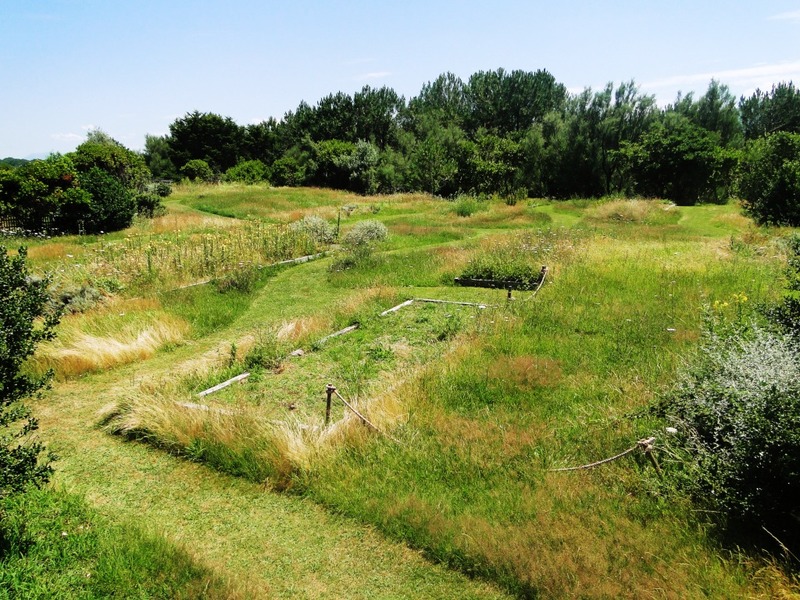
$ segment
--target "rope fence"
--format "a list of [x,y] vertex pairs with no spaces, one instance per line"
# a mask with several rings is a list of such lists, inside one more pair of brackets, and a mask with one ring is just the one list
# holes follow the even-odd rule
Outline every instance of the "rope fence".
[[651,437],[640,440],[630,448],[616,455],[594,462],[578,466],[549,469],[550,472],[565,472],[591,469],[617,460],[633,452],[640,448],[648,458],[660,477],[662,473],[661,469],[653,453],[655,440],[655,437]]

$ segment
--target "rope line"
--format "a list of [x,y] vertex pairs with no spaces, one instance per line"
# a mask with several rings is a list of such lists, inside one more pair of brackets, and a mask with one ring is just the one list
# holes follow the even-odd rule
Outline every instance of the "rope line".
[[591,463],[579,466],[549,469],[550,472],[563,472],[590,469],[616,460],[632,452],[638,448],[641,448],[645,453],[649,453],[653,448],[654,438],[646,438],[638,441],[634,446],[614,456]]
[[543,266],[541,273],[541,278],[535,290],[533,290],[531,294],[525,299],[527,301],[533,299],[539,291],[543,285],[545,281],[547,274],[549,270],[547,266]]

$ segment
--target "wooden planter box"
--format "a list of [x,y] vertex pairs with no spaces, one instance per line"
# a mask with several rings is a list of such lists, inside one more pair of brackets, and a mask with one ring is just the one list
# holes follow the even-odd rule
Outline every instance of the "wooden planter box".
[[527,281],[511,279],[504,280],[490,279],[455,278],[454,281],[456,285],[471,287],[475,287],[495,289],[504,289],[509,291],[509,298],[512,290],[529,291],[537,288],[540,284],[547,270],[547,266],[543,266],[538,278],[534,280]]

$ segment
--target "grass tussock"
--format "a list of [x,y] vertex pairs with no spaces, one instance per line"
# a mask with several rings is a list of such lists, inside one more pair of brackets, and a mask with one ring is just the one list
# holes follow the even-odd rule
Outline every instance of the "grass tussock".
[[619,199],[600,203],[587,211],[587,217],[590,221],[612,223],[648,224],[653,225],[664,225],[677,222],[680,217],[680,210],[672,203],[654,200],[634,199]]
[[104,408],[99,415],[100,424],[110,433],[133,437],[199,461],[206,462],[223,471],[259,482],[269,481],[271,485],[281,489],[291,486],[295,475],[313,469],[320,461],[329,461],[339,448],[357,446],[372,437],[392,431],[407,418],[402,398],[402,380],[383,384],[380,391],[367,400],[348,400],[378,431],[347,410],[343,416],[326,427],[319,416],[301,420],[290,415],[283,419],[270,418],[256,407],[246,405],[226,406],[198,404],[179,394],[175,386],[142,384],[138,392]]
[[162,313],[134,315],[134,319],[125,319],[126,313],[119,313],[116,318],[107,314],[94,317],[92,324],[83,318],[70,319],[63,323],[56,340],[42,345],[31,363],[38,372],[53,369],[58,378],[70,378],[149,358],[165,346],[182,342],[187,334],[189,327],[186,322]]

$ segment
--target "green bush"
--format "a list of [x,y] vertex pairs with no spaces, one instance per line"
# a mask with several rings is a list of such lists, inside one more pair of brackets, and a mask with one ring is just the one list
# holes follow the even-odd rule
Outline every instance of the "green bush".
[[795,226],[800,225],[800,135],[786,132],[778,132],[764,138],[756,140],[749,145],[740,169],[738,180],[738,191],[744,202],[744,211],[759,224],[786,225]]
[[683,458],[682,467],[674,473],[679,483],[688,490],[699,503],[729,520],[763,525],[796,535],[800,529],[791,515],[800,507],[800,354],[797,341],[794,337],[758,326],[721,326],[717,320],[711,318],[698,354],[680,378],[675,388],[660,406],[661,414],[673,422],[678,430],[677,455]]
[[195,181],[210,182],[214,180],[214,172],[206,161],[199,159],[192,159],[182,166],[180,170],[182,175],[191,181]]
[[268,173],[266,165],[262,162],[258,160],[250,160],[241,162],[227,170],[222,179],[227,182],[236,182],[248,184],[255,184],[265,181],[268,177]]
[[471,196],[465,196],[461,195],[454,202],[453,210],[459,217],[469,217],[480,209],[480,205],[478,200]]
[[262,369],[274,371],[279,370],[286,356],[285,350],[273,331],[262,332],[253,348],[248,352],[244,360],[245,367],[249,370],[255,370]]
[[796,336],[800,336],[800,234],[795,233],[787,238],[788,266],[786,273],[787,281],[787,289],[780,301],[773,305],[764,308],[765,315],[785,331]]
[[342,237],[342,244],[347,252],[336,259],[330,266],[330,271],[334,272],[352,269],[369,263],[375,246],[388,238],[388,230],[384,224],[375,220],[360,221]]
[[38,427],[38,423],[21,401],[47,386],[52,372],[38,378],[25,373],[25,363],[40,342],[52,339],[61,313],[50,309],[50,298],[47,290],[48,280],[29,276],[26,264],[26,248],[20,248],[17,257],[9,257],[5,247],[0,246],[0,497],[23,490],[30,485],[40,485],[47,481],[52,471],[48,458],[41,460],[44,449],[42,443],[29,437]]
[[171,183],[164,181],[159,181],[153,183],[148,186],[148,191],[157,195],[162,198],[167,197],[173,192]]
[[140,193],[135,196],[136,210],[137,214],[146,217],[151,218],[156,216],[160,216],[166,213],[166,209],[163,205],[162,198],[159,194],[149,193]]
[[84,223],[85,230],[89,233],[116,231],[126,228],[130,225],[136,212],[136,199],[129,189],[124,186],[118,179],[97,167],[93,167],[80,177],[81,187],[91,195],[89,214]]

